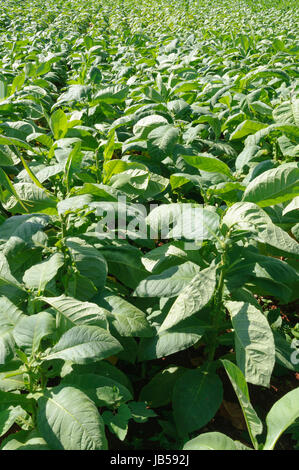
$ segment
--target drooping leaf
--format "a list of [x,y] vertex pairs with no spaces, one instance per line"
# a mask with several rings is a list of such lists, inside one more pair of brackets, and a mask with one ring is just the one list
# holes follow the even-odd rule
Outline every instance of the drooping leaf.
[[238,366],[243,373],[247,381],[251,383],[264,386],[269,387],[271,377],[275,361],[275,348],[273,334],[266,318],[254,305],[244,302],[229,301],[225,304],[230,313],[235,334],[235,342],[237,362]]
[[213,266],[200,271],[182,291],[172,306],[169,312],[159,330],[159,333],[166,330],[173,329],[181,322],[185,320],[201,310],[209,303],[213,296],[216,285],[216,268]]
[[262,433],[263,427],[262,423],[250,402],[249,394],[247,384],[244,376],[241,371],[236,365],[229,361],[224,359],[222,362],[235,391],[241,406],[250,436],[255,449],[258,449],[258,444],[256,436]]

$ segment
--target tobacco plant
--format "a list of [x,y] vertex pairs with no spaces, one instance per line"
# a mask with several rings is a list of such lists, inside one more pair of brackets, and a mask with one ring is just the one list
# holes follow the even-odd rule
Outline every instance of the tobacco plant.
[[[2,450],[103,450],[120,445],[138,449],[146,444],[141,434],[151,432],[147,445],[173,449],[273,449],[284,431],[298,439],[299,389],[293,385],[259,418],[248,393],[263,394],[272,389],[274,377],[284,384],[299,373],[298,330],[299,180],[298,12],[295,2],[203,1],[84,1],[0,1],[0,437]],[[223,405],[229,379],[243,411],[247,431],[229,436],[211,427]]]

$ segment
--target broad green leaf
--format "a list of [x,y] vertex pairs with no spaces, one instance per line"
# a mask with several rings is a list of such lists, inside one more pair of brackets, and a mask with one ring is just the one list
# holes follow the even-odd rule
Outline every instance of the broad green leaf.
[[159,274],[169,267],[176,266],[183,262],[188,260],[188,252],[184,250],[184,242],[178,241],[179,242],[166,243],[161,246],[157,247],[145,254],[142,258],[142,262],[147,270],[150,272]]
[[9,435],[3,442],[1,446],[1,450],[31,450],[50,450],[46,443],[46,441],[40,436],[36,430],[30,431],[25,431],[23,430],[16,433]]
[[91,373],[84,373],[80,375],[73,373],[68,375],[67,375],[63,382],[65,384],[73,386],[80,389],[99,407],[105,406],[110,407],[126,402],[134,398],[128,389],[114,379]]
[[153,336],[154,332],[146,318],[146,314],[138,308],[121,297],[111,294],[104,295],[104,303],[107,309],[112,311],[108,317],[109,324],[122,336],[129,337],[149,337]]
[[144,279],[148,274],[141,261],[142,253],[136,247],[126,244],[127,245],[113,246],[109,246],[107,245],[100,248],[99,251],[107,261],[109,274],[114,276],[122,283],[130,288],[135,289],[142,279]]
[[68,360],[80,364],[91,362],[99,361],[117,353],[121,351],[122,348],[118,341],[105,330],[97,326],[81,325],[72,328],[62,335],[59,341],[44,357],[45,360],[59,359]]
[[133,295],[140,297],[174,297],[180,294],[181,290],[185,288],[200,271],[200,267],[189,260],[188,262],[170,268],[157,275],[150,276],[141,282],[137,287]]
[[51,196],[51,194],[41,183],[33,172],[29,166],[26,161],[20,153],[19,156],[19,157],[29,177],[35,185],[39,188],[44,191]]
[[70,363],[65,363],[65,364],[61,372],[61,377],[67,378],[68,375],[73,373],[74,377],[78,377],[88,373],[97,375],[103,377],[108,378],[116,382],[121,384],[132,393],[133,391],[132,386],[128,377],[128,376],[117,367],[112,365],[110,362],[106,361],[97,362],[83,365]]
[[14,326],[23,318],[25,317],[25,316],[21,310],[11,301],[6,297],[1,295],[0,300],[0,327],[7,324]]
[[256,68],[255,68],[248,73],[240,80],[240,84],[242,88],[246,88],[247,85],[251,82],[257,79],[262,78],[266,78],[273,79],[273,77],[277,77],[281,80],[285,81],[288,85],[289,84],[290,78],[288,74],[283,70],[281,70],[277,68],[271,68],[270,69],[268,65],[261,65]]
[[0,390],[0,399],[1,407],[8,406],[20,406],[25,410],[30,412],[31,413],[32,412],[33,400],[26,397],[26,395],[9,392],[5,392]]
[[102,81],[102,76],[101,72],[98,67],[92,66],[89,71],[89,73],[90,79],[93,83],[98,84]]
[[29,243],[32,239],[32,235],[46,227],[49,221],[48,216],[44,215],[29,215],[20,215],[12,216],[7,219],[1,224],[0,233],[0,239],[5,241],[10,239],[12,237],[17,237]]
[[276,107],[273,111],[273,117],[276,122],[281,123],[287,123],[294,124],[298,126],[299,126],[299,99],[294,99],[291,101],[287,101],[282,103]]
[[183,155],[184,160],[190,165],[201,170],[223,174],[231,178],[232,178],[232,174],[230,169],[227,164],[210,154],[200,154],[202,155],[191,156],[187,156]]
[[0,390],[4,392],[12,392],[17,390],[21,390],[26,388],[24,383],[23,376],[23,371],[19,369],[20,363],[12,360],[12,361],[7,363],[5,367],[1,366],[1,372],[4,368],[6,370],[0,373]]
[[[14,357],[15,342],[13,336],[13,330],[15,326],[24,317],[23,313],[6,297],[2,296],[0,298],[0,365],[5,364]],[[0,389],[2,389],[1,384]]]
[[21,289],[23,289],[21,285],[17,280],[11,273],[10,267],[6,257],[5,256],[1,251],[0,253],[0,295],[4,295],[8,297],[10,297],[9,293],[12,293],[16,291],[21,291]]
[[175,420],[179,434],[183,435],[199,429],[206,425],[214,416],[221,405],[223,394],[222,383],[216,374],[199,369],[194,369],[187,372],[179,378],[174,387],[172,400]]
[[282,229],[274,224],[268,214],[261,208],[254,203],[246,202],[239,202],[230,207],[225,214],[223,218],[223,223],[230,227],[235,226],[243,230],[251,230],[259,242],[269,245],[279,250],[283,253],[287,253],[289,256],[296,257],[299,255],[299,244]]
[[165,331],[151,338],[142,338],[139,344],[138,351],[138,359],[140,362],[150,360],[161,358],[175,353],[181,351],[185,350],[194,345],[201,339],[206,329],[202,327],[196,327],[190,332],[188,328],[181,329],[184,331],[177,332]]
[[177,380],[184,374],[186,373],[187,369],[183,367],[177,366],[169,366],[156,374],[150,381],[149,383],[142,388],[139,396],[139,400],[147,402],[150,406],[154,408],[164,406],[171,402],[172,398],[173,389]]
[[0,365],[2,364],[6,364],[7,362],[13,358],[14,354],[15,345],[12,333],[13,329],[13,327],[9,325],[2,325],[0,328]]
[[56,275],[59,269],[63,266],[64,262],[64,256],[60,253],[54,253],[49,259],[37,264],[26,270],[23,277],[23,281],[28,289],[36,289],[39,293],[44,291],[47,285]]
[[58,202],[57,206],[58,214],[60,215],[81,210],[89,206],[89,205],[93,200],[93,199],[92,195],[86,194],[82,194],[82,195],[70,197],[62,200]]
[[299,283],[297,271],[284,261],[273,257],[247,253],[246,258],[253,261],[255,264],[250,277],[250,282],[266,293],[268,293],[279,299],[284,303],[289,302],[296,293]]
[[168,123],[168,122],[163,116],[157,115],[151,115],[145,117],[141,119],[134,125],[133,130],[134,135],[140,139],[145,139],[148,137],[149,133],[160,126],[169,124]]
[[104,423],[107,425],[111,432],[115,433],[120,440],[123,441],[127,435],[128,429],[128,422],[132,416],[130,409],[126,404],[122,404],[117,408],[117,412],[116,414],[110,411],[104,411],[103,416]]
[[25,81],[25,73],[23,72],[15,77],[12,83],[11,92],[11,94],[15,93],[15,91],[21,89]]
[[0,145],[14,146],[31,151],[33,150],[31,146],[26,142],[17,138],[9,137],[1,135],[0,136]]
[[[37,132],[31,133],[33,134],[28,135],[26,139],[29,143],[35,140],[39,143],[40,143],[49,149],[53,146],[54,142],[53,141],[49,135]],[[37,179],[41,180],[40,177]]]
[[225,305],[231,315],[232,323],[234,329],[237,364],[241,370],[245,377],[246,381],[258,385],[269,387],[271,377],[275,361],[275,348],[273,334],[266,318],[254,305],[244,302],[228,301]]
[[217,432],[210,432],[208,433],[203,433],[189,441],[184,444],[183,450],[187,451],[196,450],[218,450],[222,451],[229,450],[229,451],[234,450],[232,451],[238,450],[238,447],[234,441],[230,438],[224,434]]
[[267,154],[267,151],[262,149],[256,144],[252,143],[252,144],[245,145],[244,149],[242,151],[238,156],[235,161],[235,166],[238,171],[240,171],[247,167],[252,163],[258,161],[262,157]]
[[128,87],[123,87],[119,85],[114,86],[110,87],[100,90],[94,95],[93,100],[96,104],[101,102],[109,104],[120,103],[125,100],[126,97],[128,93],[129,89]]
[[105,328],[107,327],[107,315],[109,312],[105,309],[93,303],[87,302],[82,302],[73,298],[62,295],[58,297],[41,297],[40,299],[44,301],[50,305],[58,312],[62,315],[73,325],[91,324],[99,326]]
[[51,69],[51,60],[49,61],[43,62],[38,65],[37,68],[35,72],[36,76],[39,76],[44,75],[50,71]]
[[67,279],[67,286],[65,291],[67,295],[81,301],[87,301],[91,299],[97,294],[97,290],[95,286],[92,281],[85,276],[83,276],[74,268],[70,274]]
[[200,207],[188,207],[184,206],[178,214],[173,224],[173,228],[167,233],[166,238],[182,239],[193,240],[197,243],[201,243],[205,240],[216,240],[219,232],[220,219],[219,215],[214,211],[208,209],[209,205],[204,210]]
[[91,280],[94,285],[98,290],[102,290],[105,284],[107,273],[107,264],[105,259],[102,255],[98,250],[81,239],[76,237],[71,238],[67,238],[66,245],[69,249],[69,253],[73,262],[81,275],[86,277]]
[[206,193],[208,197],[212,196],[218,196],[222,200],[229,206],[236,202],[238,202],[242,196],[242,192],[244,192],[246,186],[237,182],[224,182],[209,187]]
[[85,101],[89,98],[90,92],[90,87],[85,85],[80,85],[77,84],[69,86],[69,87],[66,92],[62,93],[56,103],[53,107],[52,109],[56,108],[54,107],[59,107],[63,104],[67,104],[79,102],[81,103]]
[[111,177],[110,183],[113,187],[118,189],[129,195],[134,195],[138,194],[142,195],[147,188],[149,181],[149,175],[148,171],[142,169],[136,168],[134,169],[130,169],[123,172],[117,175]]
[[177,220],[177,218],[181,213],[182,210],[184,210],[184,204],[174,203],[169,204],[164,204],[154,208],[150,212],[146,219],[146,220],[150,227],[152,233],[157,234],[158,239],[158,232],[161,231],[161,238],[167,238],[167,234],[169,233],[170,224]]
[[148,407],[145,402],[139,402],[132,401],[130,402],[129,402],[128,406],[130,409],[132,416],[133,420],[138,423],[142,423],[146,422],[149,418],[157,416],[155,412]]
[[171,125],[163,125],[156,128],[149,133],[147,137],[148,149],[150,155],[157,159],[163,159],[167,156],[171,156],[174,147],[177,142],[179,135],[179,129],[178,129]]
[[51,115],[50,122],[50,126],[55,139],[56,140],[58,140],[64,137],[67,131],[68,125],[67,117],[65,113],[64,113],[62,109],[58,109]]
[[249,106],[255,112],[263,116],[267,116],[269,118],[273,117],[272,116],[272,110],[271,106],[270,106],[265,103],[261,101],[253,101],[255,102],[251,102]]
[[[18,199],[14,196],[7,198],[3,205],[7,211],[9,211],[14,214],[17,213],[23,213],[29,210],[34,213],[57,214],[56,207],[58,201],[55,196],[50,195],[45,191],[38,187],[32,183],[17,183],[13,186],[18,195]],[[25,210],[23,209],[24,203],[28,209]],[[22,204],[18,202],[21,200]]]
[[271,206],[277,204],[287,201],[291,199],[299,194],[299,165],[298,165],[292,163],[281,165],[277,168],[271,169],[262,173],[251,181],[244,192],[243,201],[246,201],[255,203],[261,207]]
[[237,126],[237,127],[230,137],[230,140],[234,140],[244,138],[244,137],[250,135],[248,134],[253,134],[262,129],[266,128],[268,125],[264,123],[259,122],[259,121],[246,120]]
[[166,330],[173,329],[180,323],[201,310],[209,303],[213,296],[216,285],[216,268],[213,266],[205,269],[195,276],[192,280],[182,291],[172,306],[169,312],[159,330],[159,333]]
[[17,158],[15,154],[10,148],[11,147],[4,145],[3,147],[1,144],[0,149],[0,167],[4,166],[8,166],[13,165],[17,162]]
[[15,406],[7,406],[6,404],[5,408],[0,407],[0,437],[4,435],[11,427],[14,423],[17,418],[21,416],[24,416],[25,413],[23,409],[19,406],[13,407]]
[[59,386],[45,392],[38,402],[38,412],[37,416],[38,428],[42,436],[52,450],[107,450],[107,442],[104,430],[104,423],[94,403],[80,390],[70,386]]
[[295,388],[297,389],[292,390],[285,395],[274,404],[270,410],[266,418],[267,430],[267,435],[265,444],[262,450],[272,450],[281,435],[299,416],[299,388]]
[[219,118],[218,120],[218,117],[210,115],[202,115],[196,122],[200,123],[204,123],[207,122],[212,128],[215,135],[215,138],[218,140],[220,136],[221,132],[221,122]]
[[103,180],[105,184],[106,183],[110,180],[113,175],[121,173],[129,169],[137,169],[135,168],[141,169],[145,171],[147,170],[146,166],[140,163],[134,162],[135,163],[128,162],[121,160],[109,160],[111,161],[106,161],[103,166],[105,176]]
[[290,138],[285,135],[281,135],[283,136],[278,137],[277,141],[279,145],[279,147],[284,157],[290,157],[295,158],[299,156],[299,144],[294,143]]
[[188,183],[191,181],[188,176],[189,175],[182,174],[176,173],[178,174],[172,174],[170,177],[170,182],[172,190],[179,188]]
[[40,346],[40,344],[43,338],[53,336],[55,332],[56,324],[55,318],[50,313],[46,312],[42,312],[29,316],[25,316],[20,319],[14,329],[13,334],[15,340],[17,344],[20,348],[24,349],[26,353],[37,352]]
[[152,236],[155,235],[154,238],[158,238],[160,233],[160,238],[172,238],[192,240],[200,242],[206,239],[215,239],[217,235],[220,219],[217,213],[211,210],[204,209],[199,205],[173,203],[158,206],[149,213],[146,220],[150,227],[150,232]]

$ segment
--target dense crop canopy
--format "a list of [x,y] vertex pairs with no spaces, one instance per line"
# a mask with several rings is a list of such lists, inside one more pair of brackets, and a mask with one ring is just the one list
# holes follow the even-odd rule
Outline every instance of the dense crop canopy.
[[299,390],[296,384],[299,372],[298,273],[299,237],[299,164],[298,11],[294,1],[211,0],[74,0],[24,1],[0,0],[0,449],[73,450],[138,449],[265,449],[298,447]]

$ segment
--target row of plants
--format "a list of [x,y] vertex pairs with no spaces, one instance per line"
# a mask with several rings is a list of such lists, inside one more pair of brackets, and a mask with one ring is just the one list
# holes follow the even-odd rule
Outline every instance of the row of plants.
[[[298,324],[299,185],[298,12],[295,2],[199,1],[86,0],[82,1],[0,1],[0,437],[2,450],[89,450],[129,448],[264,450],[299,447]],[[219,417],[225,408],[229,418],[225,426]],[[271,397],[263,409],[262,396]],[[237,427],[231,416],[237,410]]]

